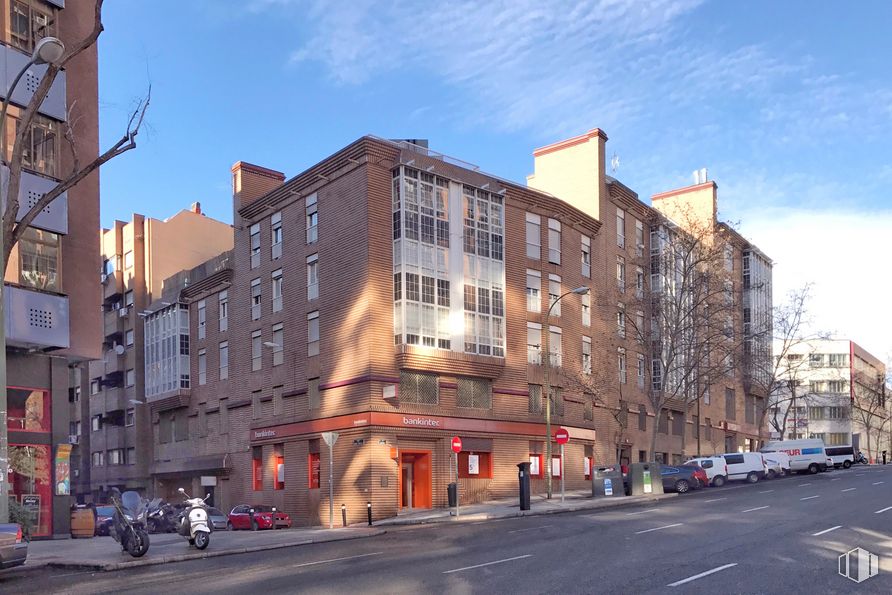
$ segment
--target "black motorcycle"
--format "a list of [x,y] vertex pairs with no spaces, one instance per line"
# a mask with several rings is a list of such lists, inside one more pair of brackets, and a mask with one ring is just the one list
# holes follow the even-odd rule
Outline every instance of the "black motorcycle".
[[150,543],[147,527],[147,510],[146,503],[137,492],[127,491],[122,494],[113,494],[111,499],[115,509],[112,525],[110,532],[113,538],[122,545],[122,549],[134,557],[141,557],[148,551]]
[[161,498],[157,498],[148,503],[147,510],[147,525],[150,533],[170,533],[177,531],[177,516],[172,506]]

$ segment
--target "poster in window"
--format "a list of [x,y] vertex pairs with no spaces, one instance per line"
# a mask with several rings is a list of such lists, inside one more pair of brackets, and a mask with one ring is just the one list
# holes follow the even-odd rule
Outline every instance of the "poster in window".
[[591,458],[589,457],[584,457],[584,475],[586,476],[590,476],[591,474]]
[[66,495],[70,495],[70,462],[71,444],[59,444],[57,448],[55,466],[55,477],[56,495],[62,496]]
[[540,457],[537,455],[530,455],[530,476],[538,476],[541,474],[540,465]]
[[561,461],[560,457],[553,457],[552,462],[552,477],[561,477]]
[[468,454],[468,475],[479,475],[479,455],[473,454]]

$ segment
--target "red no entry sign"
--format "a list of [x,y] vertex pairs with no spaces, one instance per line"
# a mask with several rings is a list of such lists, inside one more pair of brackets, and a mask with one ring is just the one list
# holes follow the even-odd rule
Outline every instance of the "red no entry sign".
[[559,444],[564,444],[568,443],[570,438],[569,434],[567,430],[563,428],[558,428],[554,435],[555,441]]
[[462,443],[461,438],[456,436],[452,438],[451,444],[451,448],[455,453],[459,453],[462,449]]

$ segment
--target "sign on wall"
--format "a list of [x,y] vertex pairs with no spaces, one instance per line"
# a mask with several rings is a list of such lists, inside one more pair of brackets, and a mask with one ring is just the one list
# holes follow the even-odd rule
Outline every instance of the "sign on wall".
[[468,455],[468,475],[479,475],[479,455],[473,454]]
[[55,465],[55,494],[61,496],[70,495],[70,462],[71,444],[61,444],[57,446]]

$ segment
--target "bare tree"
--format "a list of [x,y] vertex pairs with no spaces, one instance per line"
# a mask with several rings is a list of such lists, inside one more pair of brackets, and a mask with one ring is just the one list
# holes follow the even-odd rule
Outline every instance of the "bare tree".
[[[71,45],[56,64],[48,64],[44,75],[19,119],[13,146],[8,162],[9,176],[5,193],[7,199],[2,221],[4,236],[3,252],[7,266],[12,249],[38,214],[66,191],[72,188],[108,161],[136,147],[136,139],[144,120],[150,102],[151,90],[137,104],[128,120],[126,129],[121,138],[104,152],[85,163],[81,162],[74,141],[76,133],[75,127],[78,119],[74,113],[69,113],[63,136],[71,154],[71,170],[63,173],[62,180],[53,188],[47,192],[19,219],[19,196],[24,155],[27,145],[32,123],[39,107],[47,96],[59,72],[75,58],[96,43],[104,28],[102,22],[102,10],[103,0],[96,0],[93,27],[88,35]],[[74,112],[78,106],[71,104],[69,112]]]
[[[887,400],[889,380],[885,375],[881,373],[871,376],[862,371],[856,371],[853,386],[852,421],[859,426],[866,438],[867,455],[868,459],[876,461],[882,450],[882,444],[888,443],[889,424],[892,423],[892,412],[890,412],[890,404]],[[886,440],[882,441],[885,433]]]

